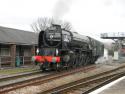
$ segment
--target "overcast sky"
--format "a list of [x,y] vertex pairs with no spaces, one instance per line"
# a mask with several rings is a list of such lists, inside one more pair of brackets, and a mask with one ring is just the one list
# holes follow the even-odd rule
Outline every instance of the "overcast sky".
[[73,26],[74,30],[81,34],[85,35],[89,35],[95,37],[99,37],[100,33],[109,32],[125,32],[125,0],[0,0],[0,25],[3,26],[20,29],[32,31],[32,30],[30,26],[38,17],[54,17],[65,21],[69,21]]

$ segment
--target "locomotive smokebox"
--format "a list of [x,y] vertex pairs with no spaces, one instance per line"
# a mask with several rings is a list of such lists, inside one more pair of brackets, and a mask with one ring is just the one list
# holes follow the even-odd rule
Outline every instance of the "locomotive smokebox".
[[61,25],[56,24],[52,24],[52,27],[57,30],[61,30]]

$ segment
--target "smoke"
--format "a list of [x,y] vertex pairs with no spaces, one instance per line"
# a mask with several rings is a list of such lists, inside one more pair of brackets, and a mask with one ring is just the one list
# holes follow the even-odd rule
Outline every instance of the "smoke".
[[113,61],[113,57],[111,56],[107,56],[109,57],[102,57],[98,58],[96,62],[94,63],[97,64],[102,64],[100,63],[105,64],[111,64]]
[[64,16],[67,12],[69,12],[71,5],[73,0],[58,0],[58,2],[57,2],[53,12],[53,17],[57,19],[59,19]]
[[112,4],[112,0],[105,0],[104,5],[109,6],[113,5]]

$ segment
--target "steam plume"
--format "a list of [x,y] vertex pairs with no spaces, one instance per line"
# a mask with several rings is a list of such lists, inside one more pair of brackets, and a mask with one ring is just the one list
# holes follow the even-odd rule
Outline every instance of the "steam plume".
[[58,0],[58,2],[57,2],[53,12],[54,14],[53,13],[54,18],[59,19],[65,15],[70,9],[70,7],[72,3],[73,0]]

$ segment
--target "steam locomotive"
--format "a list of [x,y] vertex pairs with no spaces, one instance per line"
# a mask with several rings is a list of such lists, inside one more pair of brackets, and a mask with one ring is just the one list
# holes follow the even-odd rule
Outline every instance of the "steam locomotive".
[[38,44],[38,55],[34,56],[33,59],[35,62],[40,64],[40,69],[43,70],[58,70],[64,68],[76,67],[80,66],[84,66],[90,64],[94,64],[94,63],[99,57],[103,56],[104,49],[104,45],[100,42],[90,37],[81,35],[75,32],[72,32],[61,28],[61,26],[59,25],[52,24],[52,26],[51,26],[44,31],[42,31],[39,33]]

